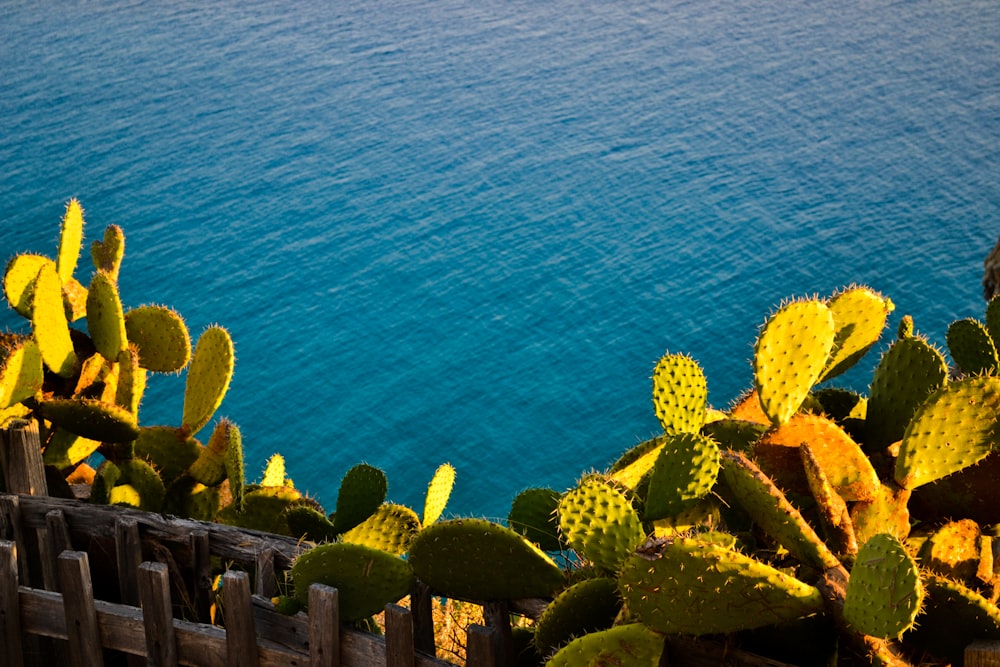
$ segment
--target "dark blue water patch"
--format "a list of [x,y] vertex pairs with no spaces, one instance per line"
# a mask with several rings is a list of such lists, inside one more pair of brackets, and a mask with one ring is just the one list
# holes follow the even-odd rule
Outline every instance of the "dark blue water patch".
[[[723,408],[751,383],[749,360],[757,328],[785,297],[828,294],[855,281],[880,289],[898,304],[890,328],[907,312],[938,345],[950,320],[983,314],[979,283],[983,258],[997,237],[1000,31],[991,2],[822,3],[471,3],[368,0],[346,6],[270,3],[72,4],[56,14],[29,3],[8,4],[0,81],[1,249],[54,252],[58,217],[67,198],[79,195],[87,211],[89,241],[109,222],[124,226],[128,249],[120,285],[125,304],[168,303],[184,314],[195,337],[214,321],[228,326],[237,344],[237,371],[222,410],[245,431],[251,479],[273,451],[285,453],[296,483],[332,506],[340,476],[360,459],[387,469],[394,499],[421,508],[423,487],[439,462],[454,462],[460,475],[451,511],[502,517],[515,491],[530,485],[566,486],[656,431],[648,376],[663,352],[690,352],[707,370],[712,404]],[[178,422],[184,375],[152,379],[141,417],[146,424]],[[843,382],[865,390],[878,350]]]

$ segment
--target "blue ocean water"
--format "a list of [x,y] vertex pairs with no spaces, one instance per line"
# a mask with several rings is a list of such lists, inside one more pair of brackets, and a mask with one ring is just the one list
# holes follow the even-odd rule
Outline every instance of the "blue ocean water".
[[[58,8],[17,0],[0,7],[0,251],[53,253],[63,204],[75,195],[85,206],[90,242],[111,222],[123,226],[128,242],[120,286],[125,306],[165,302],[184,315],[194,335],[216,321],[229,328],[237,347],[237,373],[220,411],[243,430],[251,480],[272,452],[285,453],[293,480],[332,509],[340,478],[360,460],[387,470],[390,498],[421,510],[424,488],[438,464],[449,460],[459,471],[449,513],[504,517],[515,493],[528,486],[568,487],[583,471],[604,466],[658,429],[650,401],[650,372],[663,352],[688,352],[703,364],[713,405],[724,407],[751,383],[749,360],[758,325],[786,297],[829,294],[856,281],[880,290],[897,304],[889,330],[905,312],[939,346],[950,320],[982,316],[981,263],[1000,233],[1000,17],[992,0],[818,1],[572,1],[364,0],[348,3],[261,1],[59,3]],[[140,416],[145,424],[179,424],[184,376],[153,377]],[[838,383],[865,391],[878,350]],[[0,325],[24,329],[9,311]]]

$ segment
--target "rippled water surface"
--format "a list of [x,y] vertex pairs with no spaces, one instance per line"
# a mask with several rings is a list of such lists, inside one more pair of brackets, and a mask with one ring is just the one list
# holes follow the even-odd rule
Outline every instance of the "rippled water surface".
[[[1000,25],[996,3],[958,0],[774,2],[467,1],[223,2],[63,3],[58,10],[32,2],[7,2],[0,11],[0,250],[53,253],[64,201],[79,196],[87,212],[89,242],[115,222],[128,236],[120,289],[126,306],[165,302],[183,313],[194,335],[216,321],[229,328],[237,345],[237,372],[221,411],[242,426],[252,479],[275,450],[286,454],[294,481],[332,508],[342,473],[361,460],[386,469],[391,499],[422,509],[422,492],[436,465],[449,460],[459,471],[451,512],[504,517],[515,493],[526,486],[568,487],[582,471],[603,466],[658,429],[650,401],[650,371],[664,351],[691,353],[706,369],[712,403],[723,408],[750,383],[749,359],[757,328],[784,297],[830,293],[855,281],[890,295],[898,307],[889,327],[905,312],[939,345],[952,319],[982,315],[981,262],[1000,232]],[[184,375],[152,378],[141,417],[146,424],[180,422]],[[841,383],[864,391],[878,350]],[[3,325],[24,327],[9,311]]]

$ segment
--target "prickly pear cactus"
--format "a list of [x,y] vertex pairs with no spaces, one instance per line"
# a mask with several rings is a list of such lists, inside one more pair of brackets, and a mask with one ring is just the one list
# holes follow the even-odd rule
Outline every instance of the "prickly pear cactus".
[[233,374],[235,357],[233,344],[228,332],[223,327],[211,326],[204,331],[199,339],[191,360],[185,387],[182,427],[188,434],[194,435],[207,424],[220,405],[227,391]]
[[341,482],[337,498],[336,511],[333,517],[334,528],[337,533],[345,532],[356,526],[372,515],[385,500],[387,491],[387,482],[385,474],[382,470],[366,464],[358,464],[347,471]]
[[653,371],[653,402],[656,414],[665,432],[669,434],[687,432],[692,433],[697,432],[706,421],[707,393],[707,381],[701,368],[689,355],[667,354],[660,359]]
[[950,323],[948,328],[946,338],[948,349],[957,366],[965,373],[969,375],[989,374],[996,375],[1000,369],[1000,360],[994,341],[983,324],[972,318],[967,318]]
[[438,520],[445,509],[455,481],[456,472],[454,467],[446,463],[438,467],[429,485],[425,498],[423,525],[429,525]]
[[924,591],[917,564],[897,538],[889,534],[879,534],[868,540],[858,552],[856,560],[850,572],[843,611],[845,619],[857,630],[864,634],[880,638],[897,637],[912,627],[923,603]]
[[557,512],[561,494],[550,488],[529,488],[519,493],[513,501],[508,517],[508,526],[539,546],[543,551],[558,551],[563,545],[560,539]]
[[632,667],[658,667],[664,648],[664,638],[640,623],[631,623],[584,635],[573,640],[559,651],[546,663],[546,667],[602,667],[608,665],[628,665]]
[[894,309],[893,302],[867,287],[851,287],[838,293],[826,302],[833,316],[835,325],[835,338],[833,351],[820,377],[820,382],[825,381],[843,373],[857,363],[872,346],[878,341],[885,326],[888,316]]
[[163,306],[147,305],[132,309],[124,314],[124,324],[128,340],[138,348],[140,364],[143,368],[154,372],[173,373],[182,370],[188,363],[191,357],[192,349],[190,334],[181,316],[173,310]]
[[647,521],[668,518],[692,507],[711,492],[717,478],[720,466],[718,445],[709,437],[692,433],[682,433],[675,435],[668,435],[651,472],[643,517]]
[[578,553],[596,565],[610,571],[617,571],[623,562],[646,537],[639,515],[626,497],[619,491],[600,479],[593,477],[584,480],[574,489],[563,495],[558,507],[560,531],[567,543]]
[[618,592],[616,579],[608,577],[598,577],[578,582],[566,588],[546,608],[537,621],[534,644],[538,652],[543,656],[550,655],[576,637],[592,632],[608,629],[612,626],[622,606],[621,598]]
[[340,536],[341,541],[361,544],[400,556],[407,552],[413,538],[421,528],[421,522],[415,512],[410,508],[397,504],[385,503],[364,521]]

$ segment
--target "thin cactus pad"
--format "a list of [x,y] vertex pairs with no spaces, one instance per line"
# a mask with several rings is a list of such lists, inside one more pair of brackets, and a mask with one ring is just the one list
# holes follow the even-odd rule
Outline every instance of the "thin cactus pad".
[[558,508],[560,530],[567,543],[582,556],[598,566],[610,571],[617,571],[623,561],[642,543],[646,536],[638,514],[629,501],[621,492],[597,478],[587,478],[575,488],[563,495]]
[[956,365],[965,373],[969,375],[988,374],[996,375],[1000,369],[1000,360],[994,341],[983,324],[972,318],[965,318],[951,323],[948,328],[946,338],[948,349]]
[[70,335],[68,323],[63,303],[61,284],[53,264],[49,263],[42,265],[33,284],[33,291],[31,315],[33,333],[46,366],[59,376],[66,378],[71,377],[78,362]]
[[559,538],[557,510],[561,495],[553,489],[545,488],[529,488],[519,493],[512,503],[507,522],[510,528],[520,533],[546,551],[557,551],[563,546]]
[[889,313],[894,310],[893,302],[867,287],[855,287],[840,292],[826,302],[833,315],[835,326],[835,342],[833,352],[819,380],[825,381],[843,373],[859,361],[870,348],[878,341],[885,326]]
[[551,596],[565,584],[564,574],[544,552],[513,530],[482,519],[454,519],[437,522],[422,529],[410,543],[408,558],[417,577],[436,593],[450,598],[478,601],[492,601]]
[[715,441],[706,436],[690,433],[665,436],[665,444],[656,461],[650,476],[643,518],[647,520],[663,519],[673,516],[696,504],[711,492],[719,472],[719,449]]
[[845,619],[857,630],[864,634],[884,639],[898,636],[913,626],[916,617],[921,608],[924,592],[917,564],[896,537],[888,534],[879,534],[868,540],[861,548],[850,572],[843,611]]
[[834,316],[826,304],[813,300],[789,302],[768,319],[761,331],[755,346],[753,363],[755,387],[763,410],[773,424],[784,424],[796,413],[823,372],[833,348],[835,336]]
[[676,354],[667,354],[660,359],[653,371],[653,401],[656,415],[666,433],[697,432],[706,421],[707,393],[707,381],[701,368],[695,360],[688,356]]
[[179,371],[187,365],[191,357],[192,349],[190,335],[182,317],[173,310],[162,306],[147,305],[129,310],[125,315],[125,328],[129,341],[138,347],[140,364],[143,368],[155,372],[170,373]]
[[664,638],[640,623],[633,623],[614,627],[578,637],[562,648],[546,663],[544,667],[603,667],[615,665],[628,665],[628,667],[655,667],[659,666],[664,647]]
[[91,338],[98,350],[106,359],[115,360],[122,351],[127,350],[128,342],[122,305],[115,281],[105,272],[97,271],[92,278],[88,292],[87,303],[87,325]]
[[60,238],[56,261],[57,271],[61,281],[65,283],[72,278],[78,261],[82,245],[84,224],[83,211],[78,201],[74,197],[67,205],[60,232]]
[[819,590],[769,565],[726,547],[690,538],[678,538],[659,546],[654,553],[645,551],[629,557],[623,565],[619,578],[619,588],[629,612],[651,628],[660,632],[700,635],[732,632],[779,623],[821,612],[825,606]]
[[626,451],[609,469],[608,477],[618,484],[630,489],[635,489],[653,468],[666,442],[666,436],[659,436],[652,439],[644,441]]
[[198,340],[189,368],[185,388],[182,427],[193,435],[206,425],[220,405],[228,389],[233,373],[235,358],[233,344],[228,332],[220,326],[213,326],[206,329]]
[[330,543],[318,546],[303,553],[293,563],[290,572],[296,598],[304,605],[308,605],[309,587],[317,583],[336,588],[339,592],[339,610],[341,620],[347,622],[357,621],[380,612],[386,605],[397,601],[409,593],[413,583],[413,573],[409,564],[396,556],[362,545],[346,543]]
[[5,409],[32,396],[41,389],[44,378],[43,362],[37,344],[30,338],[17,336],[13,336],[0,342],[0,404],[0,409]]
[[456,471],[452,465],[445,463],[437,468],[429,484],[425,498],[423,517],[423,525],[430,525],[439,519],[447,504],[455,481]]
[[905,431],[895,467],[895,481],[904,488],[911,489],[959,471],[980,461],[992,451],[1000,438],[998,430],[998,415],[1000,411],[1000,379],[988,376],[970,378],[947,385],[930,396],[919,408]]
[[33,285],[43,265],[49,265],[55,272],[55,264],[50,258],[35,254],[19,254],[9,260],[6,266],[3,285],[5,295],[10,305],[17,313],[26,318],[31,318],[33,291]]

